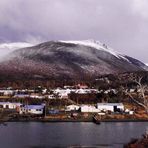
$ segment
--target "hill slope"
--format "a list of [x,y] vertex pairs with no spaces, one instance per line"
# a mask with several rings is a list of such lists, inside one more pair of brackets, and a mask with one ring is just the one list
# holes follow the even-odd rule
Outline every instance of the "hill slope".
[[5,60],[0,63],[0,74],[4,75],[9,78],[20,78],[24,77],[33,78],[65,78],[80,79],[84,79],[89,77],[107,74],[115,74],[125,72],[145,70],[146,66],[141,62],[133,58],[126,56],[120,54],[107,47],[107,46],[96,41],[49,41],[35,46],[19,49],[14,51],[5,58]]

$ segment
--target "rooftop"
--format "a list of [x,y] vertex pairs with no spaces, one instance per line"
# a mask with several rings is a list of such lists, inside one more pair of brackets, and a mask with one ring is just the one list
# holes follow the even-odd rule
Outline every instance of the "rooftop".
[[24,108],[29,109],[43,109],[44,107],[44,105],[25,105]]
[[97,103],[97,105],[102,106],[108,105],[109,106],[123,106],[123,103]]

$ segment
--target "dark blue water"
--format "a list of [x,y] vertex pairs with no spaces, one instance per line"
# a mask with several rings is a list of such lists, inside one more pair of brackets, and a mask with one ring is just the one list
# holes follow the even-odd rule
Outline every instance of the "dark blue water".
[[91,123],[40,123],[34,122],[24,123],[18,122],[14,122],[12,123],[8,123],[8,125],[6,126],[0,126],[0,148],[62,148],[67,147],[72,148],[74,147],[85,146],[101,148],[122,148],[124,143],[125,143],[129,142],[131,138],[136,138],[141,137],[141,135],[145,132],[148,127],[148,122],[128,122],[122,123],[124,122],[112,123],[102,123],[98,125]]

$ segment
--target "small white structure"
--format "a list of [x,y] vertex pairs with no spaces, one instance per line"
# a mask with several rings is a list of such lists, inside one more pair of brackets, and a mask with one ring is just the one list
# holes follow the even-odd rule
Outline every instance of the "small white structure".
[[10,109],[15,109],[19,108],[22,104],[21,103],[11,102],[0,102],[0,104],[1,108]]
[[52,95],[48,95],[48,99],[55,99],[56,98],[55,95],[51,94]]
[[115,94],[117,94],[118,91],[115,89],[109,89],[103,92],[106,94],[107,94],[111,92]]
[[60,99],[68,98],[68,96],[71,92],[71,89],[62,89],[58,88],[54,90],[53,89],[53,93],[57,95]]
[[25,114],[30,113],[31,114],[42,115],[44,110],[44,105],[24,105],[26,106],[22,106],[20,109],[19,113],[21,114]]
[[59,98],[62,99],[67,99],[68,98],[68,94],[67,93],[63,94],[65,93],[61,94],[59,94]]
[[125,113],[132,115],[134,114],[134,111],[127,109],[126,108]]
[[14,91],[12,90],[0,90],[0,93],[6,96],[9,95],[13,95]]
[[135,89],[130,89],[129,92],[131,93],[135,92]]
[[89,113],[87,112],[96,113],[101,111],[94,106],[90,105],[83,105],[80,107],[80,111],[82,112],[86,112]]
[[134,111],[129,111],[129,114],[132,115],[134,114]]
[[97,109],[105,111],[110,111],[115,112],[120,110],[121,111],[125,110],[124,109],[124,107],[123,103],[97,103]]
[[88,92],[87,91],[89,90],[83,89],[77,89],[75,92],[75,93],[80,94],[87,94]]
[[70,105],[66,107],[66,111],[75,111],[79,110],[80,107],[77,105]]
[[46,97],[37,93],[32,93],[30,96],[30,98],[43,99]]

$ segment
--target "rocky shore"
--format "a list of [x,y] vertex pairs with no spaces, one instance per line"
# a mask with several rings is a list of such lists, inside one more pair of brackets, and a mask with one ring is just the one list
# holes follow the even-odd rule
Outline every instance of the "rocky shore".
[[124,148],[148,148],[148,132],[147,132],[139,139],[132,139],[131,142],[129,142],[126,146],[125,144]]

